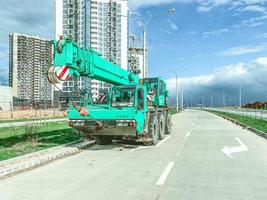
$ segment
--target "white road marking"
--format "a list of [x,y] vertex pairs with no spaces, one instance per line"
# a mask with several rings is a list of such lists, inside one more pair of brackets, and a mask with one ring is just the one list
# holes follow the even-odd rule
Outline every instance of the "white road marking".
[[160,141],[156,146],[157,147],[164,143],[165,142],[171,137],[169,136],[167,136],[167,137]]
[[187,138],[191,135],[191,131],[190,131],[186,134],[186,138]]
[[147,149],[156,148],[158,147],[168,140],[171,136],[168,136],[161,141],[155,146],[141,146],[135,149],[133,149],[130,151],[131,153],[137,150],[143,149]]
[[170,161],[172,162],[169,162],[167,166],[161,175],[156,184],[156,185],[160,186],[164,185],[165,182],[175,163],[176,162]]
[[245,152],[243,151],[248,151],[248,147],[237,137],[235,137],[235,138],[240,145],[240,146],[228,148],[230,147],[226,146],[222,149],[223,154],[224,153],[228,156],[232,158],[232,154],[234,153]]

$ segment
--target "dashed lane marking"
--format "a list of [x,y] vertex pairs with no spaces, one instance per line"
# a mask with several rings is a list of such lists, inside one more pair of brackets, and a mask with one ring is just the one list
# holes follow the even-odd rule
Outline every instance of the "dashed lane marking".
[[190,131],[186,134],[186,138],[187,138],[191,135],[191,131]]
[[175,163],[176,162],[173,161],[169,162],[167,166],[156,183],[157,186],[161,186],[164,185],[165,182]]
[[143,149],[147,149],[156,148],[163,144],[165,142],[171,137],[169,136],[168,136],[161,141],[155,146],[141,146],[135,149],[133,149],[132,148],[131,153],[137,150]]

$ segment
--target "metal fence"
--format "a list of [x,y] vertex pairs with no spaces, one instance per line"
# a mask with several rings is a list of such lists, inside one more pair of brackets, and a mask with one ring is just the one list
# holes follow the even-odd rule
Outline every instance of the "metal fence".
[[0,101],[0,120],[13,119],[23,119],[27,118],[32,119],[39,119],[50,118],[65,117],[66,115],[66,111],[62,111],[57,108],[50,105],[45,106],[39,105],[30,105],[25,104],[21,105],[13,105],[13,102],[9,101]]
[[234,114],[240,116],[248,117],[256,119],[266,120],[267,122],[267,110],[253,109],[242,109],[226,108],[206,108],[204,109],[210,110],[222,112],[227,113]]

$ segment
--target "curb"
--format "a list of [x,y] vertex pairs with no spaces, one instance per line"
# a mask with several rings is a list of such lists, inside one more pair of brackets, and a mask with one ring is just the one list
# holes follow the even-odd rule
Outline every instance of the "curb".
[[95,141],[79,141],[77,142],[73,142],[68,144],[36,152],[29,154],[6,160],[0,162],[0,180],[16,174],[22,173],[30,170],[36,168],[43,166],[51,162],[71,156],[77,154],[81,152],[81,150],[85,149],[95,144]]
[[216,115],[229,121],[230,121],[235,124],[242,127],[243,128],[252,132],[261,137],[265,139],[267,139],[267,133],[264,132],[254,128],[246,125],[233,119],[227,117],[219,114],[217,114],[210,112],[211,113]]

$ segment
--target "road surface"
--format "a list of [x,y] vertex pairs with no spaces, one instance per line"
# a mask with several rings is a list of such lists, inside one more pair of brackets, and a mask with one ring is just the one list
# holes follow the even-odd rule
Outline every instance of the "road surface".
[[174,125],[172,134],[155,147],[131,146],[123,147],[120,143],[107,146],[94,146],[77,155],[54,162],[40,168],[10,177],[0,181],[0,200],[18,200],[81,200],[85,199],[96,200],[121,200],[137,200],[141,199],[148,200],[162,199],[173,200],[267,200],[267,141],[256,135],[210,113],[197,110],[188,110],[173,116]]

